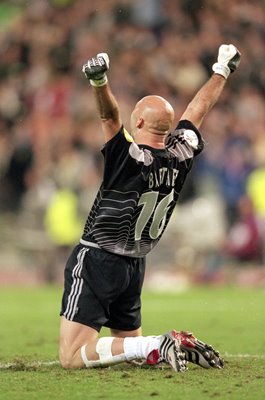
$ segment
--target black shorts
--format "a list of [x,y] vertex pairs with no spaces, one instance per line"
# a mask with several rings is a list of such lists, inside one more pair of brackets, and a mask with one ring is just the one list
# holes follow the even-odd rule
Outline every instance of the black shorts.
[[62,300],[62,307],[60,315],[64,315],[66,319],[86,325],[100,331],[101,327],[103,326],[118,330],[128,331],[138,329],[141,325],[141,301],[140,296],[144,278],[145,268],[145,258],[133,258],[125,256],[116,255],[97,248],[89,247],[79,244],[74,249],[67,262],[65,270],[65,275],[64,292]]

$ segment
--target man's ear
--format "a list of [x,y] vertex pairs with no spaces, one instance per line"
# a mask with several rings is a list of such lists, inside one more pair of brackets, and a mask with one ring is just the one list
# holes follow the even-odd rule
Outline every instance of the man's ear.
[[136,123],[136,127],[140,129],[144,126],[144,120],[141,116],[137,121]]

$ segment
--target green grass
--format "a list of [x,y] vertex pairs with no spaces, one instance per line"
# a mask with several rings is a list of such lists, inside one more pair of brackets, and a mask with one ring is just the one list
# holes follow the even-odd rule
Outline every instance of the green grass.
[[[61,288],[47,287],[36,289],[1,289],[0,296],[0,400],[62,399],[66,400],[91,399],[124,399],[128,400],[157,399],[205,400],[210,399],[264,400],[265,396],[265,289],[247,290],[235,288],[196,288],[180,294],[143,293],[143,326],[145,334],[159,334],[174,328],[191,330],[199,337],[217,347],[226,359],[225,370],[206,370],[190,364],[189,369],[185,374],[175,373],[166,366],[162,369],[146,368],[137,368],[126,364],[99,370],[85,370],[65,371],[57,364],[41,366],[38,362],[56,361],[59,319],[58,312],[60,306]],[[108,334],[105,329],[101,334]]]

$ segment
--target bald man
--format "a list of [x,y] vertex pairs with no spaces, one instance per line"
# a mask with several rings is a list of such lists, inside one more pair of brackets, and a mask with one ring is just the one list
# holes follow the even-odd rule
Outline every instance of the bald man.
[[[217,351],[188,332],[173,330],[165,334],[150,336],[142,336],[141,323],[141,293],[145,269],[145,257],[159,241],[167,225],[195,156],[203,150],[204,142],[198,129],[207,113],[218,99],[224,87],[229,74],[236,69],[240,61],[240,52],[232,45],[222,45],[219,49],[217,62],[213,66],[214,73],[195,96],[182,116],[176,128],[172,130],[174,111],[171,105],[161,96],[147,96],[139,101],[132,112],[130,134],[123,127],[118,105],[108,83],[106,72],[109,67],[109,59],[107,53],[102,53],[91,59],[83,66],[83,71],[92,86],[105,137],[105,144],[102,151],[105,163],[102,183],[87,219],[82,237],[66,263],[64,292],[62,301],[59,356],[61,364],[64,368],[103,367],[127,361],[140,360],[148,364],[167,363],[173,370],[181,372],[186,371],[188,362],[192,362],[204,368],[223,368],[223,362]],[[110,328],[110,336],[98,337],[102,326]]]

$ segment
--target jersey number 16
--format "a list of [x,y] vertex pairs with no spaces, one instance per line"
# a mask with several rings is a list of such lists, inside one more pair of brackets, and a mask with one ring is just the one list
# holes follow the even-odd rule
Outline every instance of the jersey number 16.
[[159,195],[159,192],[152,191],[144,193],[141,196],[138,203],[138,206],[143,206],[137,221],[135,229],[135,241],[140,240],[143,232],[153,214],[152,222],[149,230],[149,234],[152,239],[157,239],[162,232],[166,222],[167,217],[167,213],[170,207],[170,203],[174,200],[174,189],[173,189],[168,195],[158,202],[157,200]]

